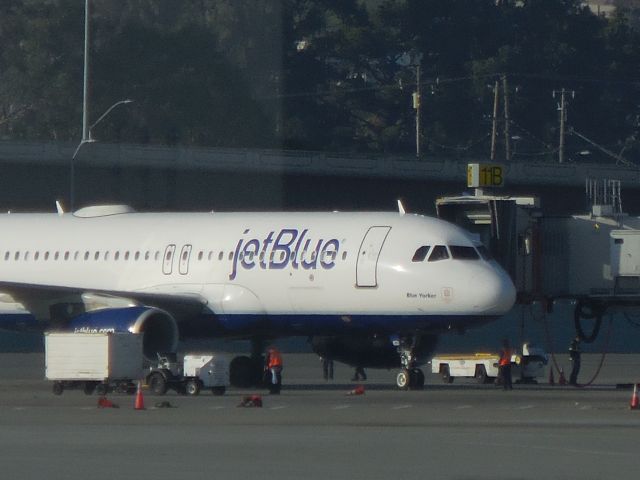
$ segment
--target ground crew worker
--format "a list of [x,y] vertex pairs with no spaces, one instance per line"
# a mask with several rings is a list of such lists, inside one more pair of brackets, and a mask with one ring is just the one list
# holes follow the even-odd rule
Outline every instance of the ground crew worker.
[[363,381],[367,380],[367,376],[365,371],[364,369],[361,365],[357,365],[355,369],[354,376],[351,381],[356,381],[363,380]]
[[273,394],[280,394],[282,379],[281,373],[283,368],[283,363],[281,353],[274,347],[269,347],[265,360],[265,369],[270,374],[269,391]]
[[334,376],[334,366],[333,359],[325,356],[321,356],[320,359],[322,363],[323,377],[325,381],[333,380]]
[[502,382],[504,390],[512,390],[511,362],[512,353],[507,339],[503,339],[503,347],[500,353],[499,366],[499,377]]
[[571,343],[569,349],[570,359],[572,363],[572,370],[570,376],[569,384],[576,386],[577,384],[577,378],[580,370],[581,364],[580,337],[576,336]]

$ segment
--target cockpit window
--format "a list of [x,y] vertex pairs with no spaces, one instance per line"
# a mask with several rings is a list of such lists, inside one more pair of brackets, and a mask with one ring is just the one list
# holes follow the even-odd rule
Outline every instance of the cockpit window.
[[479,260],[479,256],[477,251],[473,247],[463,246],[449,246],[451,254],[454,259],[465,260]]
[[412,259],[412,262],[420,262],[424,261],[431,247],[429,246],[420,246],[416,251]]
[[449,258],[449,254],[446,247],[442,245],[438,245],[434,247],[428,260],[430,262],[438,261],[447,259]]
[[489,251],[484,245],[481,245],[476,247],[477,250],[482,258],[483,259],[487,261],[493,260],[493,257]]

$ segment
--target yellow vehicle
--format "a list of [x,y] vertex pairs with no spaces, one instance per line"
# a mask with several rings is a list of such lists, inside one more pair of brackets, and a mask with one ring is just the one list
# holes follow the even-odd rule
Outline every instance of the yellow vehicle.
[[[496,353],[472,353],[470,354],[449,354],[436,356],[431,359],[432,373],[441,375],[444,383],[452,383],[456,377],[474,378],[480,383],[493,383],[498,375],[498,364],[500,356]],[[525,343],[523,347],[523,355],[512,354],[512,375],[516,382],[525,383],[537,383],[536,378],[544,377],[545,369],[548,362],[548,358],[544,350]]]

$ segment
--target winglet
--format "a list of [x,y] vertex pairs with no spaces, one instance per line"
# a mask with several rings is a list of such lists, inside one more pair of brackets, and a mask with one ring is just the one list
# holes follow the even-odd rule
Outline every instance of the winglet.
[[406,212],[403,205],[401,200],[399,199],[397,200],[398,210],[400,215],[404,215]]
[[63,208],[60,202],[61,201],[56,200],[56,207],[58,215],[61,216],[65,213]]

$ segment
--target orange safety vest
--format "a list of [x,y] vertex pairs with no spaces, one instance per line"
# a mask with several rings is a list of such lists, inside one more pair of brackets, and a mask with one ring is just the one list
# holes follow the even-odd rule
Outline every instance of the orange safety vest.
[[281,354],[278,350],[272,349],[274,350],[269,350],[268,355],[269,355],[268,360],[268,368],[278,367],[282,367],[283,363]]
[[499,365],[502,366],[510,365],[511,361],[511,355],[512,357],[511,350],[509,349],[504,349],[501,353],[500,359],[499,361]]

